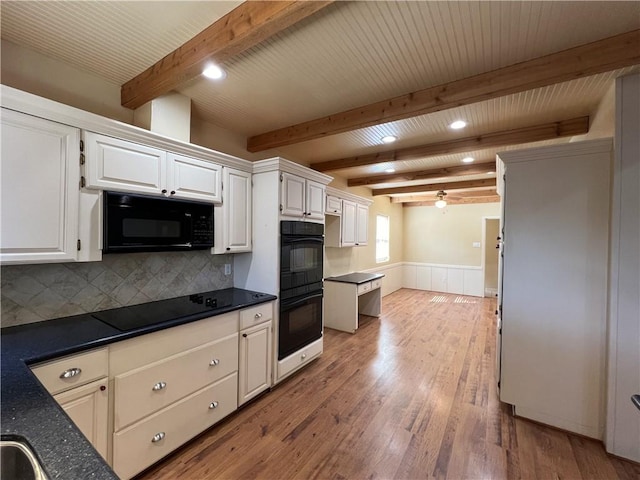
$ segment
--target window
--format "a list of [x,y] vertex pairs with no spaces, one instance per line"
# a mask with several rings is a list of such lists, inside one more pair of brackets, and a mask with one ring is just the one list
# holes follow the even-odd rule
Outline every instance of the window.
[[376,263],[380,263],[389,261],[389,217],[384,215],[376,215]]

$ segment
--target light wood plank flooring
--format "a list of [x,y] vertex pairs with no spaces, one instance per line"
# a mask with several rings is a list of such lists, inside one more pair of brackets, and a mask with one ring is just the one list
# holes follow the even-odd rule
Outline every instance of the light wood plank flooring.
[[423,479],[430,478],[467,479],[640,479],[640,465],[607,456],[601,443],[512,417],[507,407],[498,401],[495,385],[495,300],[403,289],[384,298],[381,319],[365,317],[355,335],[326,329],[324,355],[309,366],[143,474],[140,479]]

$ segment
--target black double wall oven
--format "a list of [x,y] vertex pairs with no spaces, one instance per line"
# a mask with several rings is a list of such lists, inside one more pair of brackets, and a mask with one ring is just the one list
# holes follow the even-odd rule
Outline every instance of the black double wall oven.
[[316,223],[295,221],[281,221],[280,309],[278,337],[278,360],[283,359],[322,337],[323,299],[323,261],[324,225]]

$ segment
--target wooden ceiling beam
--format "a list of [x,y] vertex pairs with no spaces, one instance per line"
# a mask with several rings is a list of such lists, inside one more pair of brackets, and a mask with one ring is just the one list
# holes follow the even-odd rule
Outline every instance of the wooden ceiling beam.
[[169,92],[185,82],[200,75],[206,62],[213,61],[220,64],[262,42],[331,4],[334,1],[246,1],[153,65],[121,86],[121,105],[134,109],[157,97]]
[[387,174],[370,175],[348,179],[348,186],[363,186],[379,184],[432,179],[437,178],[463,176],[467,175],[484,174],[490,171],[495,171],[495,161],[487,161],[477,163],[446,167],[426,170],[410,171]]
[[[449,193],[446,197],[447,201],[465,198],[472,198],[493,197],[498,195],[496,189],[492,188],[493,189],[488,189],[465,191],[454,191],[454,193]],[[391,197],[391,203],[427,202],[431,201],[435,201],[435,194],[433,193],[429,195],[419,195],[401,196]]]
[[496,132],[475,136],[412,147],[327,161],[311,164],[311,168],[321,172],[332,171],[354,167],[405,160],[413,160],[431,156],[447,154],[467,152],[486,148],[528,143],[588,133],[589,129],[589,117],[585,116],[572,119],[505,131]]
[[254,136],[248,139],[247,150],[253,152],[289,145],[327,136],[444,110],[580,78],[633,65],[640,63],[640,29],[629,32],[495,70],[352,109]]
[[[447,199],[447,205],[477,204],[486,203],[500,203],[500,197],[496,195],[496,196],[481,197],[475,198]],[[435,201],[419,201],[417,202],[411,202],[403,203],[403,207],[428,206],[435,206]]]
[[408,186],[379,189],[372,189],[372,196],[418,193],[435,192],[441,190],[445,190],[446,191],[464,189],[479,188],[496,187],[496,178],[489,178],[491,179],[472,180],[453,182],[447,182]]

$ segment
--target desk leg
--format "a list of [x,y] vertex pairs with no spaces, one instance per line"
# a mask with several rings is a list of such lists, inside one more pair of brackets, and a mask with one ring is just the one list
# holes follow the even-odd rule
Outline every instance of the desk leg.
[[354,284],[350,284],[338,282],[324,281],[324,326],[330,328],[351,333],[354,333],[358,327],[358,307],[357,286]]

